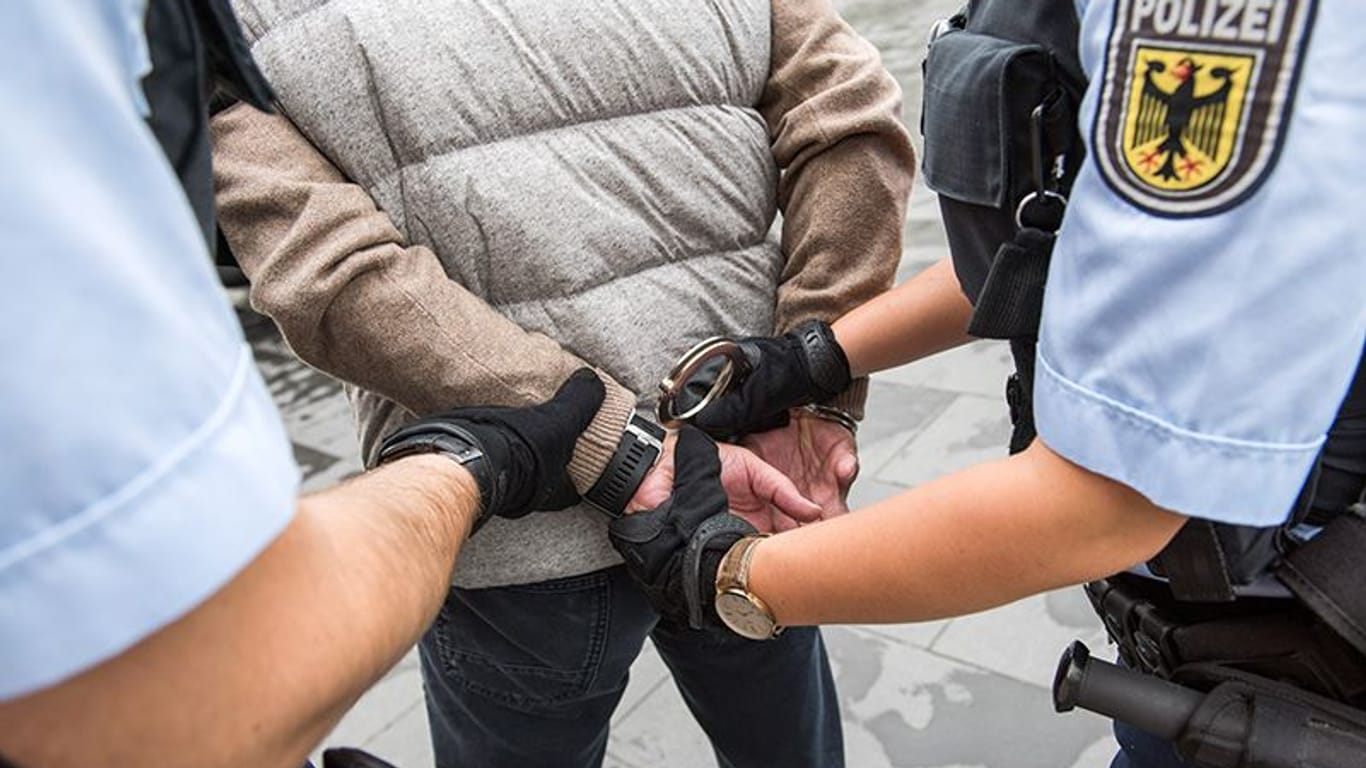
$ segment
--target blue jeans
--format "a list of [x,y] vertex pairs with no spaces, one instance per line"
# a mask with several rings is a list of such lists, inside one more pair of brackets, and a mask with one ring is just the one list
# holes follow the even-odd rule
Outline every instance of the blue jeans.
[[1171,742],[1122,722],[1115,721],[1114,731],[1120,750],[1112,762],[1110,768],[1193,768],[1179,756]]
[[621,566],[584,575],[528,585],[474,590],[454,589],[420,646],[429,720],[438,768],[592,768],[602,764],[607,745],[610,717],[625,689],[631,664],[650,635],[694,716],[710,738],[721,768],[840,768],[844,763],[839,713],[833,680],[819,632],[811,628],[790,629],[774,641],[752,642],[723,631],[695,631],[658,624],[658,616]]

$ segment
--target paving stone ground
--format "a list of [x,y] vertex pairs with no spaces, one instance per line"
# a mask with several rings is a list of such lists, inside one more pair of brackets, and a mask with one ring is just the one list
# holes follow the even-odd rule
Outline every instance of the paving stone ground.
[[[1113,752],[1106,722],[1088,715],[1052,713],[1048,688],[1056,659],[1067,642],[1079,637],[1096,649],[1104,645],[1103,631],[1078,590],[1066,590],[960,619],[901,626],[838,626],[824,630],[839,688],[849,767],[862,768],[1104,768]],[[867,420],[860,434],[862,473],[852,493],[852,507],[866,505],[963,466],[1003,454],[1009,426],[1001,391],[1010,364],[1007,350],[999,344],[980,343],[874,377]],[[308,487],[325,486],[359,469],[351,415],[335,381],[298,363],[264,319],[243,314],[258,361],[284,414]],[[703,734],[692,720],[659,657],[649,644],[632,669],[631,683],[615,716],[606,765],[610,768],[699,767],[716,765]],[[432,766],[417,660],[411,653],[355,706],[325,743],[365,747],[405,768]],[[915,4],[880,0],[846,0],[836,3],[852,24],[882,49],[885,62],[904,87],[907,125],[919,125],[920,61],[930,21],[955,11],[961,0],[927,0]],[[946,255],[934,197],[918,184],[910,210],[900,280]]]

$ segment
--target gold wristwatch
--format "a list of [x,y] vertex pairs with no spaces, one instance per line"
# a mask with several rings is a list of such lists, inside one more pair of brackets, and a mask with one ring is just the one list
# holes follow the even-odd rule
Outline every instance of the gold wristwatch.
[[715,606],[717,614],[730,629],[743,637],[754,640],[767,640],[778,636],[784,629],[776,623],[772,612],[762,600],[748,590],[749,566],[757,543],[763,539],[764,535],[745,536],[730,548],[725,555],[717,571]]

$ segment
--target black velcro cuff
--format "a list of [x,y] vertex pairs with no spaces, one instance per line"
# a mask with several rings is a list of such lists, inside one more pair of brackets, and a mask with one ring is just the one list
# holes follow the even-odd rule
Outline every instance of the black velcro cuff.
[[828,323],[818,320],[808,320],[790,331],[799,341],[808,370],[808,374],[814,387],[819,390],[817,400],[823,400],[836,396],[848,388],[852,380],[849,362],[846,354],[835,338],[832,328]]

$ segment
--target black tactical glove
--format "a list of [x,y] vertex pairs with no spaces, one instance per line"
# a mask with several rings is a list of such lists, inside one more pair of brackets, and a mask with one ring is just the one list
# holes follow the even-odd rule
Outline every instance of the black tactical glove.
[[809,320],[780,337],[750,337],[737,341],[750,366],[749,374],[739,385],[707,407],[693,419],[693,423],[718,439],[730,439],[783,426],[787,423],[789,409],[829,399],[843,392],[852,383],[848,360],[827,322]]
[[716,575],[724,555],[739,539],[758,532],[743,519],[729,513],[726,493],[720,481],[720,463],[716,445],[700,431],[686,425],[680,432],[674,456],[674,494],[659,507],[616,519],[608,526],[611,543],[623,557],[629,573],[642,587],[654,608],[666,621],[699,629],[708,626],[722,626],[714,608]]
[[476,529],[494,515],[515,519],[536,510],[560,510],[580,500],[566,470],[580,433],[590,424],[605,398],[605,387],[592,370],[585,368],[576,371],[549,401],[538,406],[521,408],[495,407],[461,408],[426,417],[398,430],[384,440],[379,455],[380,463],[419,453],[445,453],[466,466],[477,481],[482,503]]

